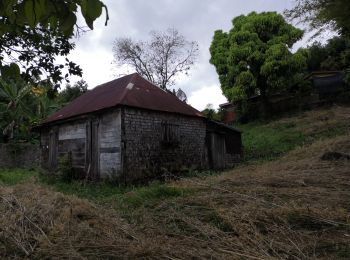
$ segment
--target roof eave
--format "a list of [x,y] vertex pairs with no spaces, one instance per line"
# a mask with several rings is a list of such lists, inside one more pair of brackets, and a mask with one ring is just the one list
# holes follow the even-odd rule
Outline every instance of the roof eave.
[[197,118],[206,118],[204,115],[199,112],[198,111],[198,115],[182,113],[178,112],[160,110],[156,110],[145,108],[127,105],[121,104],[117,104],[116,106],[104,108],[97,110],[85,113],[74,115],[67,117],[50,121],[41,123],[41,124],[35,126],[31,129],[38,129],[52,125],[59,124],[69,121],[80,119],[82,119],[92,114],[98,113],[102,113],[107,110],[120,108],[125,107],[126,107],[145,110],[149,111],[158,112],[168,113]]

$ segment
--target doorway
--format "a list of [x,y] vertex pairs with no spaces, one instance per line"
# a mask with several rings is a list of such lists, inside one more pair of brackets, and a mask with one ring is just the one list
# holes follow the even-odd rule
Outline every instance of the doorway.
[[209,160],[211,165],[210,165],[212,169],[224,169],[225,167],[225,138],[224,134],[216,133],[212,132],[207,134],[209,134]]
[[89,121],[87,125],[86,142],[86,170],[87,178],[90,179],[95,180],[99,179],[99,123],[98,119],[94,119]]
[[49,167],[50,169],[54,169],[57,167],[58,163],[58,157],[57,159],[58,153],[58,132],[57,128],[54,128],[50,131],[49,136]]

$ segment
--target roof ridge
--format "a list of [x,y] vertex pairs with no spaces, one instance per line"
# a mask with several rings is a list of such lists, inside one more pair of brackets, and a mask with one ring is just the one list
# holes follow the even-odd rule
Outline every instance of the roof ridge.
[[133,74],[135,75],[131,74],[132,75],[133,75],[132,79],[134,79],[135,76],[138,76],[149,83],[153,86],[160,90],[164,91],[162,92],[167,92],[166,89],[162,89],[162,88],[158,86],[154,83],[148,79],[143,77],[143,76],[136,72],[136,73]]
[[136,73],[130,74],[127,76],[131,76],[129,80],[124,88],[124,89],[121,95],[119,102],[118,102],[114,105],[117,105],[119,103],[123,103],[124,101],[124,100],[129,92],[128,84],[129,85],[131,83],[135,85],[132,81],[135,77],[136,76],[139,74],[135,72]]
[[97,85],[91,89],[89,90],[92,90],[96,88],[100,87],[112,82],[119,81],[125,78],[129,77],[133,78],[135,74],[139,74],[136,72],[134,73],[133,73],[121,76],[120,78],[116,78],[104,83],[102,83],[98,85]]
[[[146,81],[155,88],[154,89],[154,91],[161,91],[170,96],[175,100],[183,105],[188,107],[189,108],[196,110],[197,112],[199,112],[195,114],[199,115],[198,114],[202,115],[201,112],[194,108],[186,102],[180,100],[177,96],[172,94],[171,91],[171,90],[166,89],[162,89],[162,88],[158,86],[154,83],[140,75],[139,73],[130,74],[132,75],[132,76],[129,83],[134,80],[135,77],[137,76],[141,78],[142,80]],[[152,92],[153,90],[153,89],[151,90]],[[127,88],[126,89],[127,91]]]

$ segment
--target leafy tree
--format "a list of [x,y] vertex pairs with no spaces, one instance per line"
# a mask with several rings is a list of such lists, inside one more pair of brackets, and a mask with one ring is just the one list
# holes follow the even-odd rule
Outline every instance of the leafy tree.
[[[0,2],[0,67],[1,75],[10,73],[16,73],[21,69],[22,77],[27,81],[37,81],[43,74],[54,82],[60,81],[64,78],[62,74],[62,70],[65,66],[68,70],[68,74],[81,75],[81,69],[74,63],[66,59],[66,63],[58,65],[54,63],[57,56],[67,56],[70,51],[74,48],[74,44],[69,41],[74,36],[74,32],[79,33],[83,29],[76,24],[77,20],[76,15],[78,12],[79,8],[89,28],[93,29],[93,21],[100,16],[105,5],[99,0],[4,0]],[[105,20],[108,21],[108,13]]]
[[58,93],[57,98],[57,103],[63,106],[72,101],[78,97],[88,91],[88,84],[83,80],[79,80],[81,81],[76,82],[73,86],[69,84],[66,85],[65,89]]
[[335,37],[329,40],[328,41],[325,47],[325,49],[327,53],[327,57],[326,59],[322,61],[321,66],[322,69],[334,70],[346,70],[350,68],[350,39],[346,36],[341,36],[339,37]]
[[52,85],[48,82],[44,82],[34,86],[23,81],[20,77],[16,79],[12,78],[8,78],[5,80],[0,77],[0,142],[15,141],[21,140],[32,141],[37,137],[36,134],[30,131],[33,125],[39,124],[40,122],[75,98],[87,91],[87,85],[85,81],[81,80],[72,86],[68,84],[64,90],[58,93],[54,91]]
[[[65,76],[66,79],[69,75],[69,74],[82,76],[82,71],[77,64],[66,59],[65,64],[55,64],[55,60],[57,56],[66,56],[74,48],[74,44],[70,42],[68,38],[56,30],[41,28],[32,29],[28,27],[22,29],[20,37],[16,32],[9,32],[0,38],[0,62],[1,74],[7,73],[10,63],[14,69],[14,64],[22,68],[22,76],[25,81],[30,82],[38,81],[42,76],[46,76],[53,82],[60,82],[64,77],[62,74],[62,70],[65,66],[69,72]],[[17,66],[16,70],[20,70]],[[9,73],[13,73],[10,69]]]
[[227,33],[220,30],[216,31],[210,48],[211,57],[210,61],[216,68],[224,95],[231,101],[245,100],[255,95],[260,95],[262,99],[264,109],[263,113],[266,112],[269,96],[286,91],[288,87],[295,83],[295,74],[306,66],[306,54],[304,50],[298,52],[293,54],[290,50],[294,43],[303,37],[303,31],[294,27],[286,22],[283,17],[275,12],[266,12],[258,14],[253,12],[246,16],[242,15],[235,18],[232,20],[233,28]]
[[211,120],[220,121],[222,121],[222,113],[220,111],[216,111],[213,107],[213,105],[209,103],[210,104],[207,104],[205,109],[200,112],[207,118]]
[[[107,7],[99,0],[2,0],[0,4],[0,128],[0,139],[4,140],[15,139],[24,139],[29,140],[33,137],[29,130],[33,123],[37,123],[59,107],[57,100],[53,99],[58,85],[53,84],[71,75],[81,75],[82,71],[79,66],[67,59],[64,64],[55,64],[56,56],[67,56],[74,46],[71,40],[74,36],[84,32],[85,28],[78,26],[76,15],[81,12],[88,27],[93,30],[93,23],[101,14],[104,7],[106,11],[106,24],[108,19]],[[68,72],[64,77],[62,72],[65,67]]]
[[32,125],[37,125],[45,119],[50,115],[55,112],[63,106],[58,102],[58,97],[57,99],[58,92],[56,88],[52,86],[49,82],[44,81],[39,85],[32,87],[30,94],[29,92],[31,104],[29,106],[31,110],[32,114],[32,120],[31,118]]
[[20,81],[11,81],[7,82],[1,79],[0,80],[0,124],[1,134],[7,139],[12,139],[16,136],[21,136],[21,133],[30,131],[29,130],[30,121],[26,119],[30,118],[30,112],[28,108],[25,103],[25,99],[30,91],[30,86],[28,85],[17,83]]
[[296,4],[292,9],[284,11],[287,17],[292,20],[298,20],[299,22],[308,23],[312,29],[317,29],[320,33],[325,29],[329,28],[337,30],[342,34],[346,34],[349,35],[350,31],[350,2],[347,0],[295,0]]
[[321,70],[321,63],[328,58],[328,54],[324,46],[319,42],[316,42],[307,48],[308,54],[309,52],[307,63],[307,68],[308,72],[316,71]]
[[149,42],[141,41],[135,41],[129,38],[118,38],[115,40],[113,50],[115,63],[119,65],[127,65],[156,85],[164,89],[166,89],[175,84],[176,77],[182,74],[187,74],[196,60],[198,53],[198,44],[192,40],[192,42],[188,41],[175,29],[169,29],[165,32],[155,31],[150,32],[151,38]]

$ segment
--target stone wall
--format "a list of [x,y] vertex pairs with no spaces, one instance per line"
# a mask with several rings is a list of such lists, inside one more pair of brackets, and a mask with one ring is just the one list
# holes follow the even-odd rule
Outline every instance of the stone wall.
[[170,171],[175,172],[185,167],[192,168],[207,168],[207,153],[205,144],[206,126],[204,120],[201,118],[190,117],[162,112],[149,111],[130,108],[124,108],[122,115],[123,128],[122,132],[124,172],[125,181],[154,177],[154,174],[159,174],[165,171]]
[[29,144],[0,144],[0,168],[31,168],[40,166],[40,149],[39,145]]

